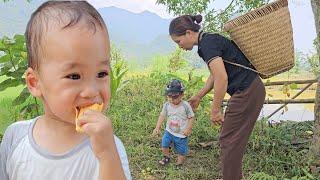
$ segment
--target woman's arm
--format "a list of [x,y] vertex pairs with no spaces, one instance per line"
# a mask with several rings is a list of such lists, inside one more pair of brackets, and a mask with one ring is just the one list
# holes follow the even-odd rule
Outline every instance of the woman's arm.
[[205,86],[200,90],[198,94],[190,98],[188,101],[194,111],[195,111],[199,104],[201,100],[206,94],[212,90],[214,83],[214,79],[212,73],[210,73],[210,75],[207,80]]
[[212,73],[210,71],[210,75],[207,80],[204,87],[201,89],[197,95],[200,99],[204,97],[207,93],[211,91],[214,85],[214,78]]
[[209,65],[210,70],[213,75],[214,87],[214,97],[211,112],[212,112],[211,116],[212,115],[211,119],[214,123],[218,122],[219,125],[223,121],[223,117],[221,114],[221,106],[227,90],[228,82],[228,78],[223,61],[221,57],[218,57],[210,62]]

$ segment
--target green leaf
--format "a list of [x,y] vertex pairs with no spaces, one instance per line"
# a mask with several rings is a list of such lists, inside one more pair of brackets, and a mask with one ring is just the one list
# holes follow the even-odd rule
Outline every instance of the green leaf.
[[12,105],[16,106],[17,105],[23,104],[27,99],[31,95],[27,87],[25,87],[21,92],[18,97],[17,97],[13,100]]
[[4,44],[10,46],[10,45],[14,45],[15,43],[15,41],[14,40],[7,37],[4,37],[3,40]]
[[[21,85],[25,85],[25,81],[23,76],[25,71],[27,68],[27,56],[25,43],[25,39],[23,35],[15,35],[12,39],[4,35],[0,40],[0,49],[1,53],[0,62],[0,76],[5,76],[7,79],[0,83],[0,91],[4,90],[11,87],[16,87]],[[30,95],[27,88],[24,88],[17,98],[14,99],[13,104],[16,105],[23,104]],[[27,106],[26,110],[31,112],[35,110],[31,106]]]
[[15,79],[22,79],[24,82],[24,76],[23,76],[25,72],[25,68],[21,67],[20,67],[15,71],[9,71],[5,74],[6,76],[11,77]]
[[1,57],[0,58],[0,63],[4,63],[10,61],[10,57],[9,54],[7,54]]
[[124,87],[128,85],[130,81],[128,80],[123,81],[120,85],[120,87],[119,85],[117,91],[116,89],[117,92],[121,91]]
[[120,78],[120,81],[123,77],[128,71],[128,69],[126,69],[123,71],[117,76],[119,80]]
[[5,45],[4,44],[1,40],[0,43],[0,49],[2,52],[5,48]]
[[27,52],[20,52],[22,58],[26,60],[27,58]]
[[37,114],[37,109],[39,109],[39,105],[35,103],[31,103],[33,104],[28,104],[22,107],[20,111],[20,114],[24,116],[27,114],[31,114],[32,117],[36,115],[36,116],[40,116]]
[[22,51],[26,51],[25,45],[23,44],[16,44],[12,47],[12,51],[13,50],[15,55],[18,56],[22,55],[21,54],[20,52]]
[[25,42],[25,36],[23,35],[15,35],[14,38],[15,42],[18,43],[24,44]]
[[21,85],[21,81],[17,80],[19,79],[14,79],[11,78],[7,79],[0,83],[0,92],[10,87],[15,87],[19,85]]
[[12,67],[10,63],[8,61],[7,63],[3,63],[1,68],[0,71],[0,76],[3,76],[7,74],[10,70],[11,68],[12,70]]

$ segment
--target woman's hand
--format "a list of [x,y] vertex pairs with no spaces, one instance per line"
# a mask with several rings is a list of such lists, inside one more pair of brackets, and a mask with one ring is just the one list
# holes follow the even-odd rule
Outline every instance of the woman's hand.
[[201,100],[202,99],[198,96],[195,96],[191,97],[188,101],[194,112],[196,110],[199,105],[199,104]]
[[212,108],[211,113],[210,119],[213,124],[216,125],[222,125],[222,124],[224,121],[224,117],[222,113],[221,114],[221,109],[217,108]]

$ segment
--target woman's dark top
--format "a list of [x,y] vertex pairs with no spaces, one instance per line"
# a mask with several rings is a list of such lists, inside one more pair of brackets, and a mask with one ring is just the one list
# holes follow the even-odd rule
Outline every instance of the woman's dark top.
[[[201,58],[209,65],[211,61],[218,57],[220,57],[224,60],[243,65],[247,67],[254,68],[249,61],[235,43],[227,38],[221,35],[217,34],[212,34],[200,32],[198,42],[198,53]],[[225,69],[228,76],[228,83],[227,92],[231,97],[237,90],[241,91],[249,87],[253,80],[257,77],[257,73],[228,63],[224,62]]]

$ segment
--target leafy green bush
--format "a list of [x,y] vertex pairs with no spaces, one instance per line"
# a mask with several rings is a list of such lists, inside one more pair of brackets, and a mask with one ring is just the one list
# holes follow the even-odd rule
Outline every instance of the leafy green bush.
[[[34,116],[39,115],[39,103],[36,98],[32,98],[32,97],[27,88],[25,82],[24,74],[27,67],[27,54],[26,50],[25,39],[23,35],[16,35],[12,38],[4,36],[0,41],[0,53],[1,51],[0,60],[0,76],[5,76],[7,79],[0,83],[0,91],[5,90],[10,87],[16,87],[22,85],[24,89],[20,93],[18,97],[15,98],[12,102],[12,106],[20,106],[21,108],[20,110],[21,114],[25,114],[27,116]],[[33,101],[27,100],[29,99],[33,99]]]
[[111,49],[111,70],[110,74],[111,86],[111,98],[113,102],[115,97],[116,97],[116,93],[121,90],[126,86],[129,81],[123,81],[124,76],[128,71],[127,65],[122,55],[121,54],[120,50],[112,46]]

